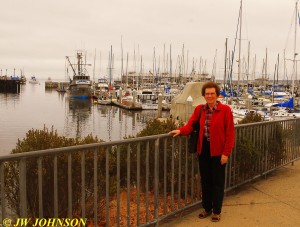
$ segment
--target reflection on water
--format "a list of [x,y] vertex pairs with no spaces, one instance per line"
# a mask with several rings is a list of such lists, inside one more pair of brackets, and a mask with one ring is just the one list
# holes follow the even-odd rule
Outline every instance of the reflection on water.
[[[146,121],[156,117],[157,111],[130,111],[119,108],[115,106],[105,106],[94,104],[90,100],[70,99],[66,93],[60,93],[54,90],[45,90],[43,81],[41,84],[27,84],[22,86],[20,94],[0,94],[0,155],[7,154],[15,147],[18,138],[22,140],[30,129],[43,129],[44,125],[48,128],[52,127],[57,130],[59,135],[63,135],[67,137],[84,137],[91,134],[105,141],[110,141],[119,140],[132,135],[134,136],[144,128]],[[163,112],[163,116],[167,116],[169,112]]]
[[147,120],[154,118],[157,114],[156,111],[130,111],[119,108],[115,106],[99,105],[92,104],[91,100],[67,99],[69,103],[69,111],[68,109],[64,135],[71,137],[75,136],[78,137],[83,137],[90,133],[91,133],[106,141],[119,140],[129,136],[134,135],[141,130],[144,126]]
[[[71,122],[68,122],[69,126],[71,125],[72,126],[65,129],[68,130],[72,130],[72,132],[75,128],[76,136],[77,137],[81,137],[82,135],[81,134],[83,130],[84,132],[84,127],[87,123],[91,114],[91,100],[87,99],[76,99],[70,98],[69,100],[68,98],[69,107],[69,111],[68,115],[70,119],[67,120]],[[71,132],[66,132],[67,135]]]

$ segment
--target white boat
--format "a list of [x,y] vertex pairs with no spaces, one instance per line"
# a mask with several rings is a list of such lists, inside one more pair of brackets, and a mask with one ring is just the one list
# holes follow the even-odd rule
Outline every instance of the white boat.
[[233,105],[229,105],[231,108],[233,115],[236,116],[241,117],[245,117],[249,112],[254,111],[254,112],[256,111],[247,109],[243,106]]
[[33,75],[29,81],[29,83],[33,84],[37,84],[40,82],[36,79],[35,75],[34,77]]
[[104,96],[102,96],[97,99],[97,103],[101,105],[111,105],[112,104],[112,100],[111,99]]
[[157,110],[158,108],[158,95],[154,93],[151,89],[144,89],[140,91],[138,91],[137,95],[137,99],[138,101],[141,105],[143,110]]
[[100,92],[98,93],[102,92],[100,93],[105,92],[103,93],[109,92],[109,87],[107,79],[103,78],[99,79],[98,78],[98,82],[96,86],[96,92]]
[[276,110],[272,111],[272,117],[276,120],[285,118],[289,118],[294,117],[292,113],[290,113],[285,109],[278,109],[280,110]]

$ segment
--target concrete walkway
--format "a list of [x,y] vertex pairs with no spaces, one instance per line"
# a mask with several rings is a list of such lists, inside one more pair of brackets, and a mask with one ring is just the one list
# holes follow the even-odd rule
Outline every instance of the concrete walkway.
[[165,227],[169,226],[176,227],[209,227],[213,226],[224,227],[278,227],[295,227],[300,226],[300,162],[299,160],[292,165],[290,164],[275,171],[267,175],[266,180],[265,178],[261,178],[238,189],[230,193],[224,198],[221,221],[216,223],[211,222],[210,217],[205,219],[199,219],[198,216],[200,209],[187,214],[188,215],[179,214],[175,217],[170,218],[169,221],[159,225]]

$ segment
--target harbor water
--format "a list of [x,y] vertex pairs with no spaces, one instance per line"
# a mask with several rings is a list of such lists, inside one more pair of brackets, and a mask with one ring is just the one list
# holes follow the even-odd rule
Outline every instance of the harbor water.
[[[132,111],[121,109],[115,106],[106,106],[93,104],[91,100],[70,99],[67,93],[60,93],[53,89],[51,90],[45,89],[45,81],[40,81],[40,84],[32,84],[28,83],[21,86],[21,90],[19,94],[7,93],[0,93],[0,155],[5,155],[10,153],[12,149],[16,147],[18,139],[23,140],[26,136],[26,132],[31,129],[43,129],[45,125],[49,130],[52,127],[61,135],[72,138],[79,137],[84,137],[89,134],[91,134],[105,141],[109,141],[120,140],[131,135],[135,136],[139,132],[145,127],[146,121],[156,117],[157,111],[149,111],[145,110],[141,111]],[[169,113],[163,111],[163,117],[167,117]]]

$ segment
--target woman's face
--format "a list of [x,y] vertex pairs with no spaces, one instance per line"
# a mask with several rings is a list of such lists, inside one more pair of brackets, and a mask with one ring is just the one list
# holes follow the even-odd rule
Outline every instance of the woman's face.
[[217,96],[215,88],[206,88],[205,91],[205,95],[204,97],[207,103],[210,107],[212,107],[216,104],[217,100]]

